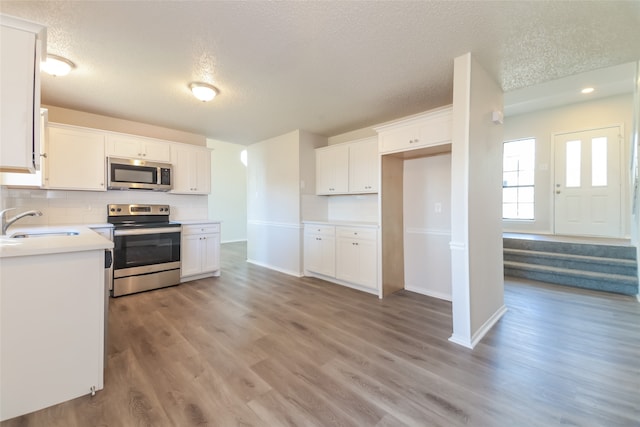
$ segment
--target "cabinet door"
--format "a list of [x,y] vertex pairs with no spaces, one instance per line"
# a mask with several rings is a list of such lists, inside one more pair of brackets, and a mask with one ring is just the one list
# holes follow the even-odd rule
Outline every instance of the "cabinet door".
[[452,138],[452,116],[451,111],[446,111],[432,117],[427,120],[420,126],[419,135],[420,145],[425,146],[429,146],[450,143]]
[[376,248],[376,242],[372,240],[368,240],[344,238],[338,238],[337,249],[336,278],[359,285],[375,289],[377,287]]
[[117,157],[142,159],[150,161],[169,162],[171,157],[170,144],[161,141],[157,141],[145,138],[127,135],[111,134],[107,136],[107,155]]
[[327,147],[316,150],[316,194],[320,195],[339,194],[347,193],[349,189],[349,148],[346,144],[341,146]]
[[202,242],[201,240],[203,257],[201,272],[212,272],[220,269],[220,234],[208,234],[203,236]]
[[3,25],[1,29],[0,39],[2,43],[0,62],[0,116],[0,167],[7,172],[36,172],[33,154],[38,152],[39,130],[37,118],[40,107],[40,88],[39,71],[36,67],[40,60],[39,43],[36,34]]
[[305,244],[304,261],[306,270],[332,277],[335,277],[335,238],[316,234],[305,234]]
[[380,152],[386,152],[401,151],[408,150],[420,145],[420,125],[407,125],[397,129],[381,132],[379,136],[380,140]]
[[374,193],[378,192],[379,168],[378,143],[377,138],[372,138],[369,140],[355,143],[350,145],[349,150],[349,193]]
[[209,150],[199,150],[194,152],[196,169],[195,172],[195,184],[193,192],[199,194],[209,194],[211,189],[211,159]]
[[172,193],[191,194],[209,194],[211,186],[211,160],[210,151],[207,149],[189,147],[184,144],[173,144],[172,149],[173,179],[173,186]]
[[196,234],[188,235],[183,235],[181,245],[181,277],[184,277],[201,273],[202,258],[201,241],[201,235]]
[[142,158],[142,154],[140,140],[134,137],[123,135],[108,135],[106,143],[106,151],[109,156],[129,158]]
[[144,141],[142,148],[143,157],[145,160],[163,162],[169,162],[171,157],[170,144],[157,141]]
[[103,134],[94,131],[50,126],[48,130],[48,140],[46,156],[45,181],[46,188],[57,189],[83,190],[106,191],[105,180],[106,163],[105,159],[104,138]]

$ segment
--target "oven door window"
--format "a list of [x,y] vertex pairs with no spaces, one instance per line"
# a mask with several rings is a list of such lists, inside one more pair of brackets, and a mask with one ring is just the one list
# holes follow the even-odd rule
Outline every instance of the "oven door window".
[[180,232],[170,233],[161,233],[134,235],[114,236],[114,268],[119,269],[180,261]]

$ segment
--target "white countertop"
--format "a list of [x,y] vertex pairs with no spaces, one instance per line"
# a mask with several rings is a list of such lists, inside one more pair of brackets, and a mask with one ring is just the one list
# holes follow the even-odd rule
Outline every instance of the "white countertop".
[[173,221],[184,225],[207,224],[212,223],[221,223],[221,221],[219,220],[206,219],[202,219],[200,220],[175,220]]
[[[113,248],[113,243],[99,234],[95,232],[85,225],[80,226],[72,225],[67,225],[63,226],[41,226],[19,227],[11,227],[8,232],[8,236],[0,236],[0,258],[4,258],[26,256],[73,252],[93,250],[108,249]],[[12,238],[9,236],[19,233],[46,233],[65,232],[70,231],[77,232],[77,235],[54,235],[20,238]]]
[[375,228],[379,228],[379,224],[375,222],[368,222],[346,221],[322,220],[305,220],[301,222],[304,224],[313,224],[326,225],[341,226],[360,227]]

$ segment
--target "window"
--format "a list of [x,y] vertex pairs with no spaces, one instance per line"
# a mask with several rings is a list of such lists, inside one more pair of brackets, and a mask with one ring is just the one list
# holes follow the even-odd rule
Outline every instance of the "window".
[[523,140],[508,141],[503,144],[503,219],[519,219],[530,220],[534,219],[534,183],[535,161],[535,139],[521,139]]

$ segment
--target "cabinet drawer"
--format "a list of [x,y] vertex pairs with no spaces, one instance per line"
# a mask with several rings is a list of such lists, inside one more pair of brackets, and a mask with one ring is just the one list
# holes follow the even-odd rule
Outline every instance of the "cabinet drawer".
[[185,235],[199,234],[203,234],[220,233],[220,224],[201,224],[197,225],[182,225],[182,233]]
[[336,231],[337,237],[342,238],[354,238],[366,240],[375,240],[377,232],[375,229],[359,228],[348,228],[338,227]]
[[327,236],[335,236],[335,226],[328,225],[312,224],[306,224],[304,230],[305,234],[311,234]]

